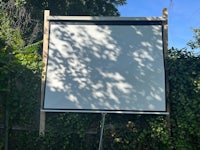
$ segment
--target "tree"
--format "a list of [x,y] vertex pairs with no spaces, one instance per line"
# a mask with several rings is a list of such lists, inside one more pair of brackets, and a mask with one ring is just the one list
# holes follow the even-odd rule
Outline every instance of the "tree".
[[78,15],[85,16],[83,15],[96,16],[119,16],[119,11],[117,10],[117,6],[126,4],[126,0],[100,0],[102,1],[96,0],[59,0],[55,1],[47,0],[42,0],[36,1],[26,0],[26,7],[28,7],[35,16],[36,18],[36,15],[43,14],[43,10],[48,9],[52,12],[52,15],[66,15],[70,16]]
[[12,128],[17,126],[21,128],[30,127],[36,127],[37,123],[35,119],[37,111],[36,106],[38,102],[38,94],[35,93],[38,92],[40,80],[40,72],[42,65],[41,61],[41,57],[38,52],[38,50],[42,42],[40,41],[34,44],[28,45],[30,46],[25,46],[26,43],[22,36],[28,32],[24,31],[29,21],[23,7],[22,8],[15,5],[14,1],[8,1],[7,3],[1,2],[0,9],[0,60],[0,107],[2,108],[0,116],[0,123],[4,123],[4,128],[3,132],[5,136],[0,136],[0,149],[2,149],[3,145],[8,149],[8,137],[12,138],[13,131]]
[[200,28],[195,28],[197,29],[193,29],[194,34],[193,38],[194,36],[194,40],[192,42],[192,40],[188,42],[188,44],[192,49],[196,49],[200,48]]
[[185,49],[179,50],[172,47],[169,51],[168,65],[168,69],[167,71],[169,75],[170,93],[170,97],[171,117],[172,133],[173,145],[176,149],[180,149],[195,150],[200,148],[198,144],[197,144],[200,140],[199,120],[200,116],[199,110],[200,106],[200,69],[199,71],[200,64],[200,60],[199,56],[195,56],[192,52],[190,52]]
[[26,4],[25,6],[29,11],[31,14],[32,19],[37,20],[38,31],[39,35],[38,34],[37,39],[42,39],[42,30],[38,29],[42,29],[43,15],[44,10],[50,10],[51,15],[57,15],[62,16],[60,15],[75,16],[119,16],[120,14],[118,10],[117,11],[117,6],[126,4],[126,0],[58,0],[54,1],[50,0],[40,0],[34,1],[30,0],[26,0]]

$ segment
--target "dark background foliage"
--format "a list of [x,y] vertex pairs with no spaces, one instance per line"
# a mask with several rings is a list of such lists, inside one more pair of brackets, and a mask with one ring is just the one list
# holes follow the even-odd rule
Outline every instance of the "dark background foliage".
[[[52,15],[76,15],[119,16],[117,6],[125,4],[126,0],[61,0],[54,1],[46,0],[3,0],[0,4],[0,100],[0,149],[4,149],[5,145],[6,129],[8,129],[8,149],[22,150],[41,149],[39,150],[84,149],[98,149],[101,123],[101,114],[67,113],[47,113],[46,128],[45,136],[39,136],[38,132],[39,122],[40,94],[42,62],[41,63],[42,41],[42,35],[43,9],[50,9]],[[167,72],[169,83],[170,119],[163,115],[131,115],[107,114],[105,124],[103,141],[104,149],[128,150],[132,149],[145,150],[170,150],[174,149],[181,150],[196,150],[200,149],[200,132],[199,127],[200,123],[200,62],[198,54],[194,54],[186,49],[179,50],[171,47],[168,52],[166,73]],[[189,46],[194,49],[199,48],[199,29],[194,29],[194,40],[189,42]],[[8,118],[8,122],[6,124],[6,118]]]

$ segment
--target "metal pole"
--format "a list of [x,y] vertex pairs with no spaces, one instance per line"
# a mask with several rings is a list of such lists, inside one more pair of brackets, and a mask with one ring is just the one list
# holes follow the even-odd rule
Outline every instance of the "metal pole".
[[97,150],[102,150],[103,149],[102,145],[103,147],[103,134],[104,130],[105,120],[106,113],[102,113],[102,120],[101,131],[100,136],[99,149]]

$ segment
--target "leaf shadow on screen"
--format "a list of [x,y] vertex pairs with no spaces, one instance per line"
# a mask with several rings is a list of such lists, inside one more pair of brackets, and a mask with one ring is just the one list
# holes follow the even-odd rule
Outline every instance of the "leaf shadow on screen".
[[161,26],[123,25],[99,25],[91,24],[87,25],[81,24],[52,24],[50,29],[49,50],[47,73],[44,108],[62,109],[71,110],[85,110],[134,111],[161,111],[165,110],[165,84],[163,54],[162,35]]

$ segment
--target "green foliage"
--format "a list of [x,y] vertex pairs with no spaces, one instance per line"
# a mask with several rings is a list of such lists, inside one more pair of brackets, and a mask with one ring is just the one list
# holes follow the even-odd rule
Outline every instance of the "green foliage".
[[[27,26],[13,24],[18,17],[18,13],[11,13],[8,11],[17,11],[25,6],[31,10],[32,17],[36,19],[42,20],[43,10],[49,8],[53,15],[110,15],[120,15],[115,6],[125,4],[125,0],[101,0],[74,0],[64,1],[59,0],[55,1],[43,0],[37,1],[21,0],[14,1],[14,8],[4,9],[0,12],[0,104],[0,108],[4,108],[0,112],[0,123],[4,121],[5,109],[9,109],[9,149],[26,150],[37,149],[44,150],[85,149],[89,150],[98,149],[100,130],[100,126],[101,114],[95,114],[57,113],[47,113],[46,128],[46,136],[38,136],[38,128],[40,101],[41,70],[43,64],[41,60],[41,50],[42,40],[33,44],[27,44],[27,37],[35,36],[35,34],[29,34],[31,29],[27,28],[27,32],[21,31]],[[170,117],[170,125],[167,121],[166,116],[150,115],[130,115],[108,114],[106,118],[103,141],[104,149],[128,150],[132,149],[143,150],[170,150],[174,149],[181,150],[196,150],[200,149],[200,132],[199,128],[200,108],[200,57],[194,55],[185,49],[179,50],[173,48],[169,50],[169,55],[167,61],[167,71],[170,89],[169,94],[170,106],[171,110]],[[189,45],[193,48],[199,48],[199,29],[195,31],[195,41]],[[0,149],[3,149],[4,144],[3,139],[3,131],[0,130]],[[0,7],[5,8],[2,2]],[[171,130],[168,129],[171,124]],[[36,25],[33,22],[32,26]]]
[[26,4],[26,0],[15,0],[15,6],[18,8]]
[[[93,16],[119,16],[119,11],[117,10],[117,6],[126,4],[126,0],[81,0],[59,0],[55,1],[47,0],[43,0],[37,1],[27,0],[27,2],[26,7],[31,8],[34,16],[42,18],[41,16],[38,16],[39,14],[43,14],[43,10],[48,9],[50,10],[52,15],[62,15],[75,16],[73,15],[82,16],[88,16],[86,15]],[[36,15],[36,11],[40,13],[37,13],[37,16]]]
[[194,41],[192,41],[192,40],[188,42],[188,44],[192,49],[196,49],[200,48],[200,28],[195,28],[197,29],[193,29],[194,36],[192,37],[194,37]]
[[172,123],[172,134],[174,138],[174,143],[177,149],[184,149],[191,150],[200,148],[196,142],[200,142],[200,138],[199,121],[200,115],[199,111],[200,105],[200,91],[199,87],[200,77],[200,70],[198,69],[200,66],[200,58],[191,54],[192,53],[185,50],[177,50],[172,48],[169,52],[168,68],[170,89],[170,95]]
[[[9,140],[11,142],[14,136],[15,136],[11,129],[14,128],[18,128],[21,130],[25,130],[33,128],[37,128],[38,123],[37,122],[38,118],[37,114],[39,106],[38,101],[40,94],[39,95],[40,87],[40,74],[42,66],[41,57],[38,52],[41,47],[41,41],[31,45],[24,47],[25,43],[22,37],[21,29],[16,27],[13,23],[13,17],[9,15],[8,10],[2,8],[6,5],[1,5],[0,20],[1,20],[0,25],[0,108],[4,108],[0,110],[0,123],[3,123],[5,118],[5,111],[8,110],[9,112]],[[3,137],[4,130],[0,132],[0,149],[3,149],[4,141]]]

